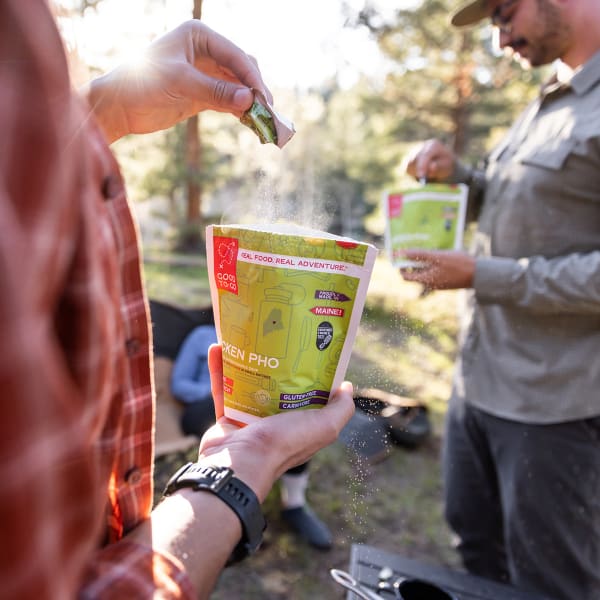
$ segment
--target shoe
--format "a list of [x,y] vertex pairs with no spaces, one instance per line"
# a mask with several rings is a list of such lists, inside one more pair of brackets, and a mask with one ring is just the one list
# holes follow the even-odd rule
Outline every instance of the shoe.
[[330,550],[333,544],[332,534],[327,527],[316,515],[309,506],[305,505],[304,506],[290,509],[283,509],[281,512],[282,519],[290,526],[292,530],[312,546],[320,550]]

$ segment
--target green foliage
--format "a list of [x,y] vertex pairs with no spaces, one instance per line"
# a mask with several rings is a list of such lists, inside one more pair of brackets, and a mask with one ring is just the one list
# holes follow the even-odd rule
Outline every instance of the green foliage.
[[[154,161],[152,165],[148,168],[142,185],[148,195],[164,195],[172,197],[182,190],[187,183],[190,169],[185,163],[186,126],[185,122],[181,122],[165,132],[156,149],[160,154],[160,159]],[[195,180],[205,192],[211,192],[225,181],[228,175],[227,166],[231,159],[231,155],[219,149],[210,141],[212,137],[210,129],[202,128],[202,152],[199,165],[200,169],[195,169]]]
[[488,148],[487,140],[493,128],[506,128],[534,91],[538,76],[529,72],[525,73],[507,57],[498,55],[492,48],[491,29],[481,26],[457,30],[449,26],[449,16],[456,7],[456,0],[423,0],[410,9],[396,11],[394,19],[386,22],[368,2],[356,18],[356,24],[366,26],[376,38],[383,54],[398,66],[387,78],[375,109],[387,115],[392,137],[406,141],[418,141],[433,137],[441,138],[453,146],[457,153],[479,158]]
[[201,189],[204,219],[255,222],[290,220],[358,238],[381,234],[380,202],[382,190],[405,183],[401,165],[412,145],[430,137],[439,137],[472,163],[483,157],[535,91],[541,75],[539,71],[522,71],[509,57],[501,56],[492,49],[491,28],[481,26],[458,31],[448,25],[449,16],[456,7],[456,0],[421,0],[408,9],[399,9],[385,19],[368,1],[362,11],[354,16],[354,26],[369,28],[390,66],[388,76],[381,81],[365,76],[349,89],[342,89],[334,79],[312,90],[273,90],[277,101],[277,110],[294,121],[297,133],[284,150],[258,143],[256,136],[229,114],[202,113],[200,124],[202,154],[198,165],[185,165],[185,126],[181,124],[168,131],[132,141],[120,142],[127,179],[135,200],[158,195],[170,198],[172,210],[165,217],[180,236],[186,233],[186,186],[191,174]]

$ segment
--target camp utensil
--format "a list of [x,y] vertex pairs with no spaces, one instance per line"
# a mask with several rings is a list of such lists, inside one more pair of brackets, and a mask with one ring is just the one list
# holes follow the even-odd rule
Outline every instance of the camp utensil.
[[362,585],[348,573],[342,570],[336,569],[331,569],[330,574],[335,581],[364,600],[382,600],[381,596]]

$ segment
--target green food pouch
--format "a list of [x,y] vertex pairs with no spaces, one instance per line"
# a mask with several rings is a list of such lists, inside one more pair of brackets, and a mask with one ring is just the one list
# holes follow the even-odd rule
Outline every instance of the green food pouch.
[[323,407],[329,401],[330,395],[343,381],[360,319],[377,250],[373,245],[319,231],[290,225],[234,225],[220,226],[212,225],[207,228],[207,257],[212,303],[218,337],[223,349],[223,373],[225,416],[238,423],[245,424],[276,413]]

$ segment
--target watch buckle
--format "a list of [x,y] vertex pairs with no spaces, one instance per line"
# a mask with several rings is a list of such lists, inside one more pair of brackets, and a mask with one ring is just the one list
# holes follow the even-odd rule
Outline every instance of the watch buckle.
[[217,473],[210,474],[214,479],[209,485],[210,489],[215,492],[220,492],[227,484],[233,476],[232,469],[224,468]]

